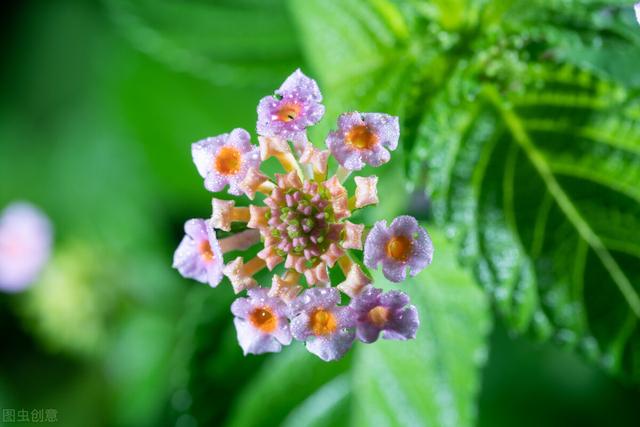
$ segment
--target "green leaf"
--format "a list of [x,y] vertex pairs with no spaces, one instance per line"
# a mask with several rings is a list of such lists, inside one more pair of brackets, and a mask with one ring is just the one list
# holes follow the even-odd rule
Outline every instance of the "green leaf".
[[285,420],[282,426],[287,427],[313,426],[318,427],[325,426],[330,427],[345,426],[349,425],[351,386],[349,375],[345,373],[336,377],[316,391],[290,413]]
[[640,54],[640,34],[633,9],[627,0],[614,1],[595,1],[567,3],[543,1],[538,8],[526,8],[538,13],[522,13],[523,8],[512,8],[512,14],[505,19],[509,22],[514,22],[521,36],[546,41],[549,46],[551,54],[560,62],[565,62],[588,70],[599,76],[612,79],[624,84],[635,87],[640,86],[640,76],[637,71],[638,67],[637,59]]
[[[355,417],[353,425],[390,426],[472,426],[475,419],[475,397],[479,387],[479,371],[486,358],[485,338],[490,327],[490,316],[486,299],[469,274],[459,267],[455,256],[456,246],[445,239],[441,233],[430,232],[436,249],[433,264],[419,275],[403,283],[402,290],[409,294],[420,315],[421,325],[415,340],[404,342],[380,340],[373,344],[359,346],[353,374],[354,381]],[[397,285],[392,285],[378,272],[374,277],[376,286],[383,285],[388,289],[397,289]]]
[[445,24],[440,18],[441,2],[391,2],[405,22],[403,34],[392,32],[389,17],[376,11],[376,2],[354,1],[345,6],[335,1],[291,1],[311,60],[334,96],[340,97],[342,109],[387,112],[401,116],[401,135],[411,179],[419,185],[426,180],[438,223],[460,233],[462,260],[468,264],[514,332],[532,332],[541,339],[552,338],[584,352],[611,371],[631,373],[634,379],[640,379],[639,283],[640,231],[640,110],[637,99],[637,54],[640,37],[631,6],[622,1],[504,0],[483,3],[477,25],[473,16],[455,17]]
[[640,126],[636,107],[630,105],[622,88],[569,67],[542,70],[536,84],[519,94],[502,94],[492,86],[485,86],[481,100],[468,104],[449,117],[435,115],[427,121],[431,145],[427,151],[431,160],[437,216],[452,223],[466,237],[462,255],[473,267],[477,277],[494,299],[496,307],[505,317],[513,330],[532,331],[542,338],[552,337],[562,343],[579,349],[612,371],[626,371],[639,380],[638,349],[640,302],[638,295],[640,223]]
[[[272,355],[245,390],[239,395],[231,412],[228,425],[242,427],[273,425],[306,425],[327,425],[322,413],[318,412],[321,407],[329,411],[336,409],[340,410],[348,394],[344,382],[344,372],[350,367],[350,358],[348,357],[336,363],[326,363],[309,353],[300,342],[294,342],[291,346],[284,349],[281,354]],[[296,423],[299,419],[306,420],[303,424]],[[297,408],[290,412],[292,408]]]
[[293,28],[282,0],[230,0],[211,2],[199,0],[173,0],[158,2],[147,0],[105,0],[114,21],[135,46],[175,69],[193,74],[217,85],[254,86],[273,88],[301,64]]

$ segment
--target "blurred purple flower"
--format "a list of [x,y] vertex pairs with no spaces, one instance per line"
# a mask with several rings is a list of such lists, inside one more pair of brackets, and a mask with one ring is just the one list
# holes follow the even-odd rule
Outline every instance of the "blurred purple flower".
[[391,160],[389,150],[393,151],[397,148],[399,137],[399,124],[398,117],[380,113],[367,113],[351,112],[342,114],[338,119],[338,130],[330,133],[326,139],[326,145],[343,168],[353,171],[362,169],[367,164],[374,166],[379,166]]
[[289,345],[292,339],[286,314],[287,306],[279,297],[268,297],[269,288],[253,288],[248,290],[248,298],[237,298],[232,305],[231,310],[235,317],[234,322],[236,328],[238,341],[245,355],[250,354],[260,354],[270,352],[279,352],[283,345]]
[[325,107],[321,104],[322,96],[315,80],[311,79],[298,69],[288,77],[279,89],[275,91],[275,95],[266,96],[260,100],[257,110],[258,115],[257,128],[257,133],[262,136],[271,137],[276,137],[294,142],[300,153],[308,141],[306,133],[306,128],[319,122],[325,111]]
[[408,266],[411,276],[415,276],[431,263],[434,249],[431,239],[426,231],[418,223],[416,219],[410,216],[400,216],[395,218],[389,228],[384,220],[376,222],[374,226],[369,233],[365,242],[364,257],[364,262],[367,267],[375,269],[381,262],[384,276],[392,282],[400,282],[405,280]]
[[230,133],[226,133],[215,137],[210,137],[192,144],[192,154],[193,160],[199,173],[205,180],[205,188],[213,192],[221,191],[228,184],[230,194],[240,195],[244,192],[238,186],[244,179],[250,168],[260,168],[259,147],[251,145],[249,133],[243,129],[237,128]]
[[194,279],[203,283],[209,283],[210,286],[215,287],[219,284],[223,276],[223,256],[215,234],[215,231],[208,222],[202,219],[191,219],[186,222],[184,228],[186,234],[175,252],[173,262],[173,267],[179,271],[183,277]]
[[408,296],[404,293],[399,291],[392,291],[385,293],[372,286],[367,286],[357,297],[353,299],[351,305],[356,313],[357,317],[356,333],[359,340],[366,343],[372,343],[377,340],[381,331],[384,339],[395,340],[405,340],[414,338],[419,325],[419,320],[417,310],[413,305],[409,305],[410,301]]
[[308,350],[325,361],[330,361],[339,359],[350,349],[355,338],[355,334],[353,330],[355,326],[355,314],[352,308],[337,306],[340,301],[340,294],[336,288],[313,288],[307,290],[290,304],[291,330],[293,337],[301,341],[305,341]]
[[9,205],[0,215],[0,290],[8,292],[19,292],[35,281],[46,263],[50,257],[52,242],[52,229],[49,219],[38,209],[32,205],[24,202],[19,202]]
[[634,5],[634,9],[637,21],[640,25],[640,2],[639,2]]

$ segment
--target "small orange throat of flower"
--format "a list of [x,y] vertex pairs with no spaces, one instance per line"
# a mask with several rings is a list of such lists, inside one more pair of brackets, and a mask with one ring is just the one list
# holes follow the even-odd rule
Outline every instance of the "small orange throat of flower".
[[272,333],[276,329],[278,321],[272,310],[268,307],[260,307],[255,309],[249,314],[249,319],[252,325],[261,331],[265,333]]
[[389,318],[389,310],[382,306],[377,306],[369,311],[368,315],[370,322],[379,328],[382,328],[387,322]]
[[297,104],[292,103],[288,104],[283,104],[277,112],[276,115],[277,120],[284,122],[289,122],[294,120],[300,115],[301,107]]
[[206,262],[210,262],[214,259],[214,255],[212,251],[211,247],[208,241],[205,240],[200,242],[198,249],[201,256]]
[[386,248],[386,252],[389,257],[397,261],[406,262],[409,258],[411,254],[413,246],[412,241],[408,237],[402,236],[393,236],[387,243]]
[[349,130],[346,136],[346,142],[354,148],[361,150],[369,150],[373,148],[378,142],[378,137],[372,132],[369,129],[366,125],[358,125]]
[[221,148],[216,155],[214,167],[219,174],[226,175],[233,175],[240,171],[242,161],[242,156],[238,148],[226,146]]
[[328,335],[334,332],[337,328],[337,322],[334,314],[329,311],[322,309],[317,309],[311,314],[309,324],[310,328],[316,336],[321,336]]

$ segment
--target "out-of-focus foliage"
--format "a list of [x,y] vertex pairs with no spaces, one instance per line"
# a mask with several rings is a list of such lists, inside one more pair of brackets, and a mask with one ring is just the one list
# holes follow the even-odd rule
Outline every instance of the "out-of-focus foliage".
[[462,238],[461,256],[490,295],[513,331],[531,331],[540,338],[552,338],[582,351],[613,372],[624,372],[640,380],[640,299],[638,294],[640,287],[640,222],[640,110],[636,95],[640,34],[628,2],[574,1],[463,1],[454,2],[368,1],[317,1],[292,1],[311,60],[342,103],[395,112],[404,118],[403,139],[409,175],[415,183],[426,175],[437,222]]
[[149,0],[107,0],[107,4],[114,20],[137,47],[162,61],[172,68],[190,73],[219,85],[245,86],[252,85],[270,89],[299,65],[298,47],[284,2],[277,0],[218,0],[214,2],[201,0],[189,1],[173,0],[160,2]]

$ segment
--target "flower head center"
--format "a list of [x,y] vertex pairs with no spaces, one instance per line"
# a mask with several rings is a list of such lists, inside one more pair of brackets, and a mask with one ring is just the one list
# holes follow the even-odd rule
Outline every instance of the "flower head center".
[[272,333],[276,329],[278,321],[272,310],[268,307],[260,307],[253,309],[249,316],[249,319],[252,325],[261,331],[265,333]]
[[235,147],[225,146],[220,149],[217,154],[215,160],[215,168],[217,172],[223,175],[233,175],[239,172],[242,162],[242,156],[239,150]]
[[389,309],[385,307],[381,306],[376,306],[368,312],[368,317],[372,324],[379,328],[381,328],[386,324],[389,319]]
[[201,256],[206,262],[210,262],[214,259],[214,255],[211,248],[209,241],[205,240],[202,240],[199,245],[198,250]]
[[[283,258],[290,254],[305,263],[305,268],[311,268],[316,265],[331,243],[335,241],[338,234],[332,227],[334,220],[332,211],[326,190],[314,182],[306,181],[301,188],[294,187],[284,184],[273,191],[266,201],[271,208],[267,218],[269,243],[277,255]],[[302,268],[301,264],[298,268]]]
[[407,261],[411,254],[413,247],[412,241],[408,237],[404,236],[393,236],[387,243],[386,248],[386,252],[388,256],[394,260],[403,262]]
[[378,138],[376,134],[370,131],[366,125],[358,125],[349,130],[346,136],[346,142],[353,147],[360,150],[368,150],[373,148],[378,142]]
[[300,114],[301,110],[301,106],[295,103],[284,103],[278,110],[275,115],[277,120],[284,122],[289,122],[295,120]]
[[337,322],[334,314],[330,311],[323,309],[317,309],[311,314],[309,324],[310,328],[316,336],[321,336],[328,335],[334,332],[337,328]]

